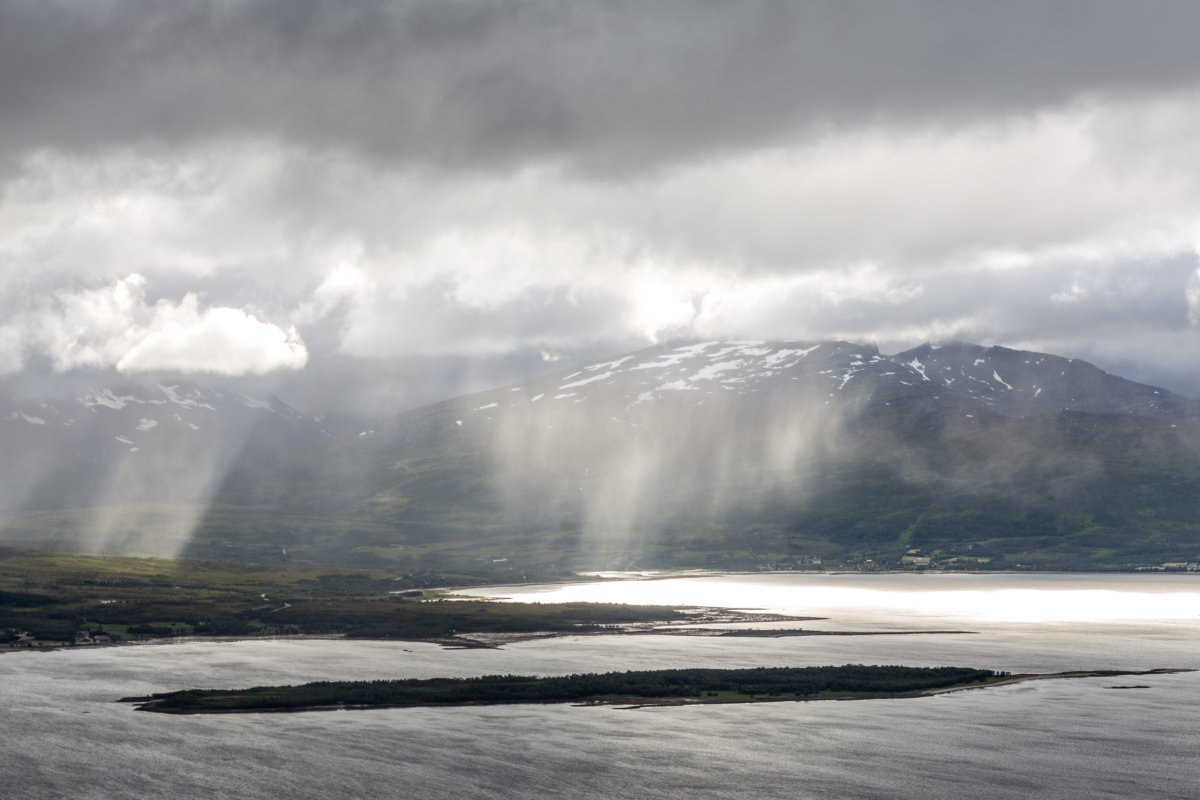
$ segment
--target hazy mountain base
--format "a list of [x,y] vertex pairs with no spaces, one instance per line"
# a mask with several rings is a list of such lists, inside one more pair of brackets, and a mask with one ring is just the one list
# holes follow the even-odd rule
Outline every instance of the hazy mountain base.
[[[1200,432],[1188,401],[1061,358],[963,346],[912,352],[909,364],[851,342],[664,346],[573,373],[431,405],[352,436],[283,437],[280,415],[218,469],[169,449],[160,454],[174,469],[216,473],[186,503],[134,470],[121,481],[141,488],[120,505],[80,494],[89,507],[7,513],[0,534],[7,541],[72,550],[173,555],[270,563],[294,562],[458,571],[497,580],[538,579],[581,569],[624,567],[800,568],[861,566],[896,567],[911,549],[943,568],[1121,569],[1200,559]],[[1052,411],[1067,400],[1092,411]],[[1018,417],[1038,403],[1039,416]]]
[[[1005,569],[1019,565],[1061,569],[1120,569],[1200,558],[1200,444],[1197,431],[1154,420],[1072,412],[1033,419],[975,418],[965,424],[912,402],[896,399],[876,404],[851,419],[830,419],[826,434],[788,462],[784,474],[762,474],[772,431],[752,428],[733,451],[692,446],[676,452],[656,450],[654,468],[642,471],[635,511],[610,483],[625,474],[622,459],[641,445],[614,437],[599,455],[546,459],[551,466],[498,462],[489,456],[488,442],[440,441],[437,419],[412,420],[373,449],[354,446],[354,456],[378,459],[352,486],[336,489],[323,477],[342,472],[335,459],[318,464],[288,495],[274,498],[291,513],[275,518],[274,504],[218,507],[204,518],[186,552],[194,556],[262,560],[287,556],[337,563],[487,569],[528,578],[540,572],[619,567],[800,568],[861,564],[898,565],[903,553],[916,548],[947,567]],[[305,516],[304,512],[332,506],[347,516],[332,519]],[[614,503],[609,520],[596,510],[598,496]]]
[[[1200,559],[1200,450],[1193,434],[1153,420],[1071,413],[1022,421],[1000,417],[978,426],[931,431],[918,424],[862,425],[839,436],[838,447],[793,465],[788,486],[741,481],[736,463],[723,465],[725,501],[714,508],[711,488],[720,478],[697,480],[694,471],[674,483],[656,478],[657,501],[645,504],[623,529],[599,530],[582,506],[559,500],[561,493],[541,490],[527,473],[528,496],[546,500],[516,515],[482,471],[486,456],[443,455],[437,441],[340,488],[316,477],[267,502],[197,507],[171,504],[46,512],[9,517],[5,522],[7,540],[67,550],[87,549],[88,522],[103,513],[109,530],[128,530],[128,536],[108,535],[112,552],[178,552],[189,558],[459,571],[497,581],[554,577],[576,570],[619,567],[804,568],[863,565],[898,566],[903,553],[916,548],[947,568],[1006,569],[1017,567],[1106,570]],[[248,481],[232,499],[251,501],[262,486]],[[554,481],[589,480],[567,464]],[[339,469],[327,461],[313,471],[317,477]],[[919,415],[920,411],[888,408],[889,413]]]

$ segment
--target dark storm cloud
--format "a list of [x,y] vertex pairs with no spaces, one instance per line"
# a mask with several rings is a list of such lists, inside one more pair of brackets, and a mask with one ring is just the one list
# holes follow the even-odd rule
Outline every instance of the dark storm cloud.
[[542,3],[267,0],[260,2],[68,2],[64,0],[6,0],[0,4],[0,152],[11,154],[44,147],[83,151],[126,145],[172,146],[211,139],[255,137],[445,167],[504,167],[530,160],[559,160],[586,168],[631,168],[761,145],[805,131],[818,133],[843,126],[944,123],[1038,110],[1092,97],[1189,87],[1200,74],[1199,5],[1191,2],[1108,3],[1088,2],[772,2]]

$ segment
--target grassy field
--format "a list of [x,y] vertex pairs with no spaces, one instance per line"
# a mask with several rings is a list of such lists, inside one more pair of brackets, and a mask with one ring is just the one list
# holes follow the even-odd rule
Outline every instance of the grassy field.
[[180,636],[341,635],[357,637],[441,640],[466,632],[485,633],[584,632],[605,626],[681,619],[682,613],[671,608],[596,604],[529,604],[431,600],[421,591],[424,587],[480,583],[478,576],[422,572],[401,574],[383,570],[99,556],[0,548],[0,646],[15,647],[74,643],[80,631],[106,635],[119,641]]

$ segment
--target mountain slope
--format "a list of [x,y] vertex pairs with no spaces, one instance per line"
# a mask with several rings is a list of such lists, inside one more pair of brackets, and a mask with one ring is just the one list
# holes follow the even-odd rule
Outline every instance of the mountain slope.
[[892,357],[894,361],[913,366],[932,382],[983,401],[1001,413],[1010,416],[1031,416],[1068,410],[1112,414],[1124,414],[1179,422],[1200,420],[1200,402],[1154,387],[1136,383],[1110,374],[1086,362],[1039,353],[953,342],[943,345],[926,344]]
[[[286,545],[287,531],[259,518],[273,546],[347,562],[419,566],[432,563],[585,566],[787,566],[815,561],[895,563],[910,549],[960,563],[1102,568],[1200,558],[1200,441],[1192,400],[1110,376],[1089,365],[1050,356],[966,345],[919,348],[892,358],[851,342],[712,342],[663,345],[562,373],[408,412],[359,436],[331,439],[269,476],[236,469],[219,496],[225,507],[256,508],[298,519],[339,521]],[[223,552],[261,558],[267,553],[251,538],[232,543],[232,532],[218,537]],[[208,555],[201,535],[192,552]]]

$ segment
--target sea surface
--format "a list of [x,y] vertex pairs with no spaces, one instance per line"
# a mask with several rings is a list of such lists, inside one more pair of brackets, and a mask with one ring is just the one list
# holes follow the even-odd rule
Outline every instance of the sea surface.
[[[491,587],[476,593],[534,601],[589,600],[762,609],[826,619],[799,624],[831,631],[874,631],[884,635],[752,639],[652,636],[582,636],[523,642],[497,650],[447,650],[424,644],[319,640],[193,642],[0,655],[0,797],[11,800],[42,798],[627,798],[1198,798],[1200,789],[1200,673],[1043,681],[915,699],[646,708],[523,706],[178,717],[145,713],[114,701],[123,696],[190,687],[238,687],[319,680],[481,675],[499,673],[549,674],[694,666],[731,667],[859,663],[971,666],[1020,672],[1107,668],[1200,667],[1200,575],[773,575],[661,577],[553,586]],[[974,631],[968,634],[888,635],[912,629]]]

